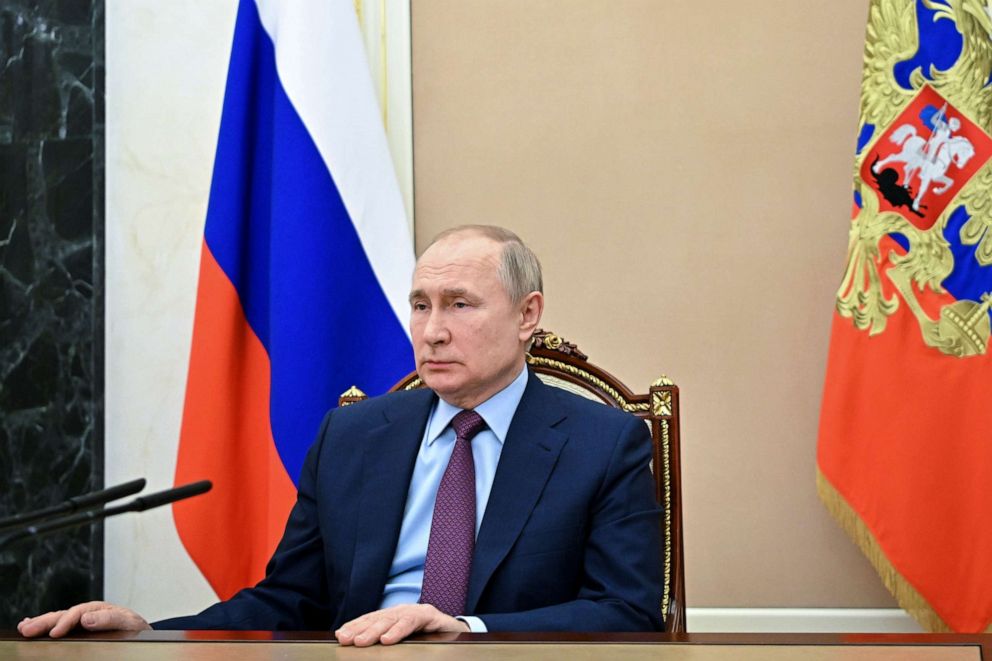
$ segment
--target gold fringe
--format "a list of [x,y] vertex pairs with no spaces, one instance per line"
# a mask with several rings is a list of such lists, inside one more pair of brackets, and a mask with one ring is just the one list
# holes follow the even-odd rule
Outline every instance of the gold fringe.
[[952,630],[932,608],[922,595],[893,567],[868,528],[839,492],[832,485],[817,467],[816,477],[818,494],[828,511],[869,560],[880,577],[884,585],[902,608],[906,611],[926,630],[932,632],[952,632]]

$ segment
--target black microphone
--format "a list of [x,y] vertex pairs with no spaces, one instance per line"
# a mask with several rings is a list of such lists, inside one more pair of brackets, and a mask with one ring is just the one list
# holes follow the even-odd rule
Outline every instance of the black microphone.
[[140,492],[145,487],[146,481],[143,477],[122,484],[79,496],[71,497],[60,504],[32,512],[12,516],[0,519],[0,531],[12,528],[25,526],[40,520],[60,515],[91,509],[112,501]]
[[[206,493],[212,489],[212,482],[207,479],[196,482],[135,498],[127,504],[120,506],[120,512],[136,511],[140,512]],[[119,512],[113,512],[110,516]]]
[[0,541],[0,548],[29,537],[37,537],[61,530],[97,522],[109,517],[128,512],[139,512],[171,503],[208,492],[212,487],[212,482],[205,480],[136,498],[124,504],[99,510],[85,512],[60,518],[44,523],[27,527]]

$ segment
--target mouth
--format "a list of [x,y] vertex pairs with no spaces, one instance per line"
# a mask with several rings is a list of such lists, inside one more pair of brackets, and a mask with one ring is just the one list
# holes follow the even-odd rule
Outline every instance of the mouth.
[[426,360],[421,362],[421,367],[425,369],[432,370],[446,369],[447,368],[455,365],[454,361],[430,360]]

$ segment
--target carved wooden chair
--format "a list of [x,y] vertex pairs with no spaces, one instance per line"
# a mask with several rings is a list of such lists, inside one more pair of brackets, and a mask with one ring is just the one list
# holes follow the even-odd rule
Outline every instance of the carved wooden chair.
[[[650,430],[653,443],[652,468],[658,502],[663,505],[664,585],[661,608],[667,632],[684,632],[686,621],[681,499],[679,416],[679,389],[664,375],[653,383],[646,394],[635,394],[615,377],[588,361],[586,356],[573,344],[550,332],[539,330],[534,334],[534,341],[527,358],[530,367],[544,383],[628,412],[644,420]],[[420,388],[423,384],[415,371],[395,385],[391,391]],[[364,393],[353,386],[340,397],[339,405],[344,406],[366,398]]]

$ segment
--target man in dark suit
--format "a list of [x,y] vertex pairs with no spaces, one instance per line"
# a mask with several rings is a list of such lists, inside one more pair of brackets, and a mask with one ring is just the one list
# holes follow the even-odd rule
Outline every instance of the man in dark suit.
[[[417,631],[647,631],[661,629],[662,558],[660,509],[654,499],[649,468],[650,441],[645,426],[634,417],[543,384],[526,370],[525,351],[544,310],[538,259],[512,232],[491,226],[466,226],[442,233],[417,262],[411,295],[411,329],[418,372],[428,389],[386,395],[328,413],[303,467],[298,499],[262,582],[196,615],[157,622],[155,629],[334,629],[342,645],[392,644]],[[98,601],[24,620],[18,627],[22,634],[62,636],[78,624],[89,630],[148,628],[146,621],[131,610]]]

